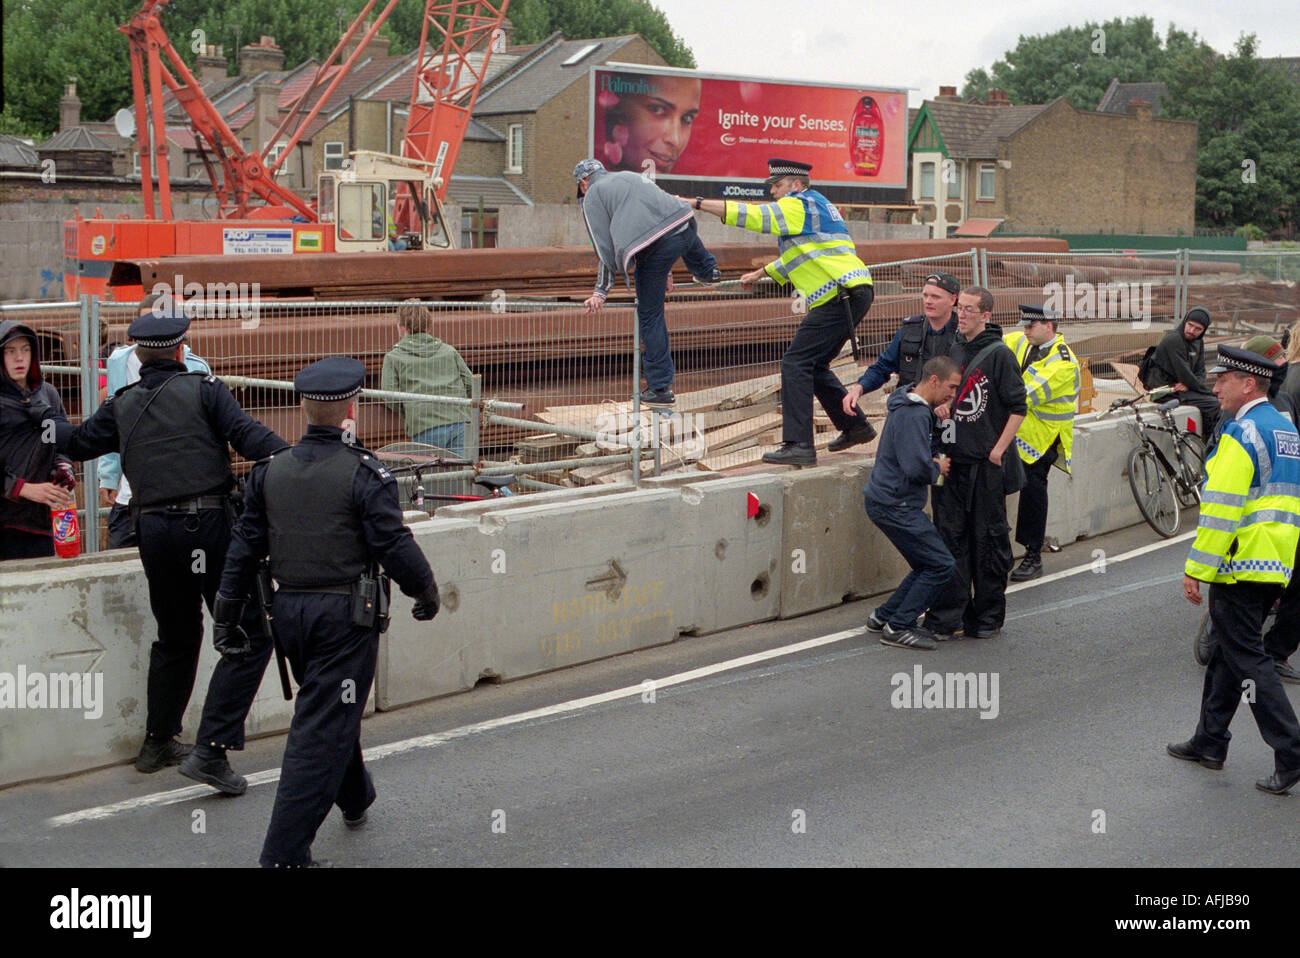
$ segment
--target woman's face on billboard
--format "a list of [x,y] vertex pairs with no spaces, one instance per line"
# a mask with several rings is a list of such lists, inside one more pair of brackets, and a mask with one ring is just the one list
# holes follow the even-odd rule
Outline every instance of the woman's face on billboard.
[[669,173],[689,142],[692,127],[700,108],[702,82],[698,78],[659,76],[652,78],[657,91],[652,94],[634,94],[622,96],[619,104],[621,116],[611,131],[612,141],[622,147],[622,155],[617,164],[621,168],[639,171],[649,170],[648,161],[652,161],[655,173]]

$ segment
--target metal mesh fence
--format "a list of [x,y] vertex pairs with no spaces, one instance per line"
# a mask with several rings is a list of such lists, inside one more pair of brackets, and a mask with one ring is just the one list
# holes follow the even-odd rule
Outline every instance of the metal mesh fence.
[[[755,465],[781,438],[780,359],[807,308],[776,283],[696,285],[680,267],[665,306],[677,400],[668,408],[642,406],[636,310],[629,291],[615,288],[605,309],[591,314],[567,292],[539,301],[494,294],[488,301],[266,302],[232,284],[191,302],[190,348],[229,384],[242,406],[288,441],[295,442],[307,426],[291,384],[300,368],[324,356],[349,355],[364,362],[368,373],[355,424],[358,441],[400,467],[404,504],[413,506],[419,489],[427,512],[457,498],[496,495],[491,487],[473,484],[474,477],[515,474],[515,493],[633,479],[632,458],[641,457],[640,473],[723,470]],[[1292,275],[1300,270],[1300,253],[1142,252],[1002,253],[973,250],[957,255],[871,264],[876,299],[858,329],[861,366],[845,347],[831,369],[848,384],[881,353],[904,317],[920,312],[923,278],[934,271],[952,273],[962,285],[984,284],[995,294],[995,320],[1011,330],[1020,303],[1051,304],[1063,312],[1062,332],[1090,369],[1084,380],[1125,388],[1114,365],[1134,362],[1192,305],[1205,305],[1215,319],[1210,342],[1279,330],[1299,320],[1300,305]],[[96,373],[83,359],[123,343],[138,304],[88,302],[4,306],[0,317],[25,321],[37,330],[48,378],[59,390],[74,423],[96,404]],[[813,421],[819,451],[838,433],[817,404]],[[880,421],[886,397],[878,391],[860,402],[869,417]],[[83,470],[81,504],[87,479],[94,482],[93,467]],[[236,472],[250,468],[236,457]]]

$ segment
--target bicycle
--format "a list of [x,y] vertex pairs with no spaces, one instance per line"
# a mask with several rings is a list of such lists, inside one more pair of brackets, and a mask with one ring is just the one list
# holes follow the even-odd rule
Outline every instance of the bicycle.
[[[1139,443],[1129,454],[1127,472],[1132,493],[1144,519],[1161,537],[1170,538],[1178,532],[1182,509],[1199,504],[1206,449],[1205,441],[1201,436],[1178,429],[1172,411],[1180,405],[1177,398],[1167,400],[1156,407],[1164,424],[1155,424],[1144,420],[1137,404],[1145,399],[1157,397],[1155,392],[1113,401],[1103,416],[1128,407],[1136,420],[1133,425]],[[1152,437],[1151,433],[1164,433],[1170,436],[1172,460]]]
[[434,446],[416,443],[397,443],[381,448],[375,453],[394,477],[410,475],[412,479],[402,508],[433,513],[437,506],[430,507],[429,502],[453,503],[482,501],[488,499],[513,497],[517,495],[510,487],[518,478],[513,475],[476,475],[472,483],[486,490],[483,495],[425,491],[426,474],[431,482],[436,481],[439,470],[473,468],[473,461],[453,455],[450,451]]

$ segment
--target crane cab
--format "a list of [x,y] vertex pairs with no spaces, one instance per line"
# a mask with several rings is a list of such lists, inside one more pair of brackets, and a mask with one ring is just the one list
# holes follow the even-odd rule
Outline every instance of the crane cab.
[[370,151],[355,151],[342,169],[318,175],[317,205],[320,222],[332,225],[337,253],[409,249],[452,248],[454,244],[437,194],[442,185],[433,164]]

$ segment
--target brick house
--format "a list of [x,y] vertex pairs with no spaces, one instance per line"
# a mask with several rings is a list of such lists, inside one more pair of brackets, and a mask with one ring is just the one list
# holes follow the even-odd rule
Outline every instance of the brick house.
[[1156,118],[1150,103],[1140,98],[1129,99],[1124,114],[1079,110],[1062,97],[1046,105],[1012,105],[1000,91],[993,91],[987,103],[962,103],[953,87],[941,87],[940,96],[924,102],[909,120],[910,197],[919,207],[915,221],[931,226],[932,236],[986,235],[999,226],[1007,233],[1061,232],[1155,234],[1193,233],[1195,208],[1197,124],[1193,121]]

